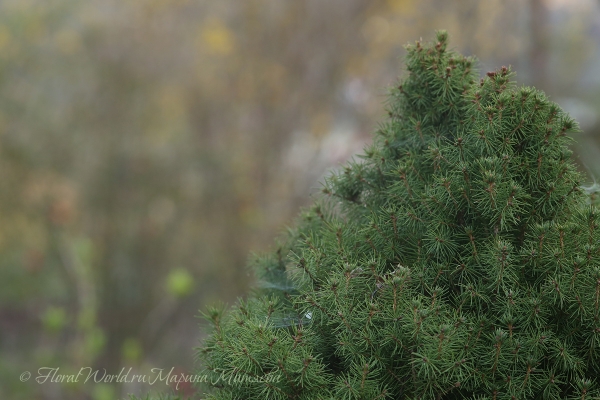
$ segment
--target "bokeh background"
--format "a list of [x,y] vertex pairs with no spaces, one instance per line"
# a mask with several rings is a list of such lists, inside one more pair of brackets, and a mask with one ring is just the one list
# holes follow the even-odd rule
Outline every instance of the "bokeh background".
[[[250,251],[265,251],[301,207],[311,202],[325,173],[362,149],[384,115],[385,89],[400,77],[404,44],[420,38],[431,40],[436,29],[447,29],[456,50],[479,58],[481,74],[504,65],[512,65],[520,83],[539,87],[579,120],[584,132],[576,135],[581,168],[593,179],[600,174],[600,4],[599,0],[216,0],[1,0],[0,5],[0,399],[114,400],[132,393],[167,390],[166,384],[35,383],[38,367],[53,367],[68,375],[86,366],[116,374],[123,368],[146,374],[153,368],[193,373],[193,348],[203,336],[199,311],[218,300],[230,304],[253,284],[245,264]],[[33,378],[23,384],[18,376],[28,370]]]

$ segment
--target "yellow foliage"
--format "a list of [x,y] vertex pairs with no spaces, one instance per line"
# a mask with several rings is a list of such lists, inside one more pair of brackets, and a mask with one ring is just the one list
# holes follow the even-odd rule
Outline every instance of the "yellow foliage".
[[414,11],[416,5],[416,1],[412,0],[388,0],[388,4],[389,6],[392,11],[397,13],[402,14],[410,13]]
[[207,48],[209,52],[220,55],[229,55],[235,50],[235,38],[233,33],[220,19],[214,18],[207,21],[206,25],[201,30],[201,43]]

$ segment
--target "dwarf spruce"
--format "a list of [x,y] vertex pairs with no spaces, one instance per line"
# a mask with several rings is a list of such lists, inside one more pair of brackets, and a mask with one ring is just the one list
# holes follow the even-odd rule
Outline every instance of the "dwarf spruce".
[[[407,45],[405,78],[389,91],[388,117],[376,131],[373,143],[358,159],[327,178],[321,198],[301,216],[273,252],[256,258],[254,265],[259,284],[254,293],[227,312],[214,308],[205,313],[213,329],[198,351],[203,374],[208,374],[207,399],[600,399],[596,378],[600,377],[600,217],[592,190],[583,187],[569,150],[569,133],[578,130],[576,122],[537,89],[515,85],[510,68],[503,67],[479,79],[474,60],[447,49],[447,33],[440,31],[435,42]],[[218,379],[224,372],[241,377],[233,385]]]

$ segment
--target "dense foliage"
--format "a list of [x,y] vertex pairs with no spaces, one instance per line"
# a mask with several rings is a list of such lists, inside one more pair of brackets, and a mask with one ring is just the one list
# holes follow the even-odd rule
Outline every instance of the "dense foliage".
[[592,399],[600,395],[593,379],[600,375],[600,293],[599,214],[590,191],[581,186],[581,178],[571,158],[567,133],[577,130],[577,124],[542,93],[532,88],[515,86],[510,68],[503,67],[478,81],[473,59],[447,49],[447,34],[439,31],[435,43],[407,45],[406,78],[389,92],[389,119],[378,128],[373,143],[359,159],[327,179],[323,196],[299,220],[273,252],[257,258],[254,266],[260,283],[255,293],[231,310],[211,309],[206,313],[215,328],[198,352],[208,383],[209,399],[464,399]]

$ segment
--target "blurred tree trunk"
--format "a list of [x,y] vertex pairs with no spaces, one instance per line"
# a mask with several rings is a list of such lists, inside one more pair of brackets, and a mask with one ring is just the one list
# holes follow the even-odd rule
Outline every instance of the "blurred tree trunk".
[[549,91],[550,87],[550,83],[547,78],[548,50],[548,11],[544,0],[530,0],[531,36],[531,49],[530,53],[531,61],[531,84],[536,87],[545,91]]

